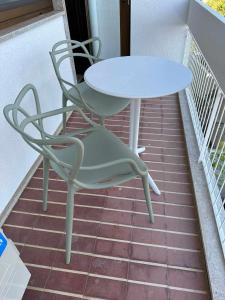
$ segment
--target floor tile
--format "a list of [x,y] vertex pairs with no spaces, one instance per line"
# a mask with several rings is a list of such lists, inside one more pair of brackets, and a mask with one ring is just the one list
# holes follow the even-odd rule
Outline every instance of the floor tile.
[[73,253],[71,256],[71,259],[70,264],[66,264],[65,261],[65,252],[57,252],[57,253],[54,258],[53,265],[53,267],[58,268],[69,270],[72,270],[84,272],[89,272],[91,265],[92,258],[88,255],[82,255]]
[[134,263],[130,263],[129,265],[129,269],[128,278],[129,279],[142,282],[146,282],[159,284],[166,285],[167,283],[167,268],[163,268],[158,266],[153,266]]
[[44,288],[46,284],[46,283],[51,271],[50,268],[41,268],[37,267],[27,266],[28,269],[31,274],[31,276],[28,284],[30,285],[28,286],[39,288]]
[[46,289],[52,289],[64,292],[75,293],[83,295],[85,284],[87,279],[87,275],[80,274],[70,273],[63,271],[56,271],[52,270],[50,275],[46,284]]
[[89,277],[88,280],[85,292],[85,296],[86,295],[90,297],[98,297],[103,298],[109,300],[120,300],[124,299],[126,290],[126,282],[122,282],[108,279],[98,278]]
[[129,258],[131,249],[131,244],[127,243],[116,242],[103,240],[98,240],[96,241],[95,252],[97,254],[99,254],[103,255],[112,256],[123,258]]
[[[128,289],[127,293],[126,300],[138,300],[136,299],[147,300],[153,299],[162,300],[170,300],[168,297],[168,292],[166,288],[160,288],[149,286],[131,283],[128,284]],[[172,297],[171,300],[174,300]]]
[[98,258],[93,258],[91,266],[90,273],[98,274],[102,275],[106,275],[112,277],[124,278],[125,279],[127,278],[128,266],[128,262],[118,260],[114,260],[102,258],[100,258],[96,257]]

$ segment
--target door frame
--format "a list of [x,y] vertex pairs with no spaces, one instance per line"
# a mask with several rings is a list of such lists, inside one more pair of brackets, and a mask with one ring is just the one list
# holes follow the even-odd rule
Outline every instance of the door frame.
[[129,56],[130,54],[130,49],[131,41],[130,43],[131,33],[131,0],[120,0],[120,43],[121,51],[120,49],[121,55],[122,56]]

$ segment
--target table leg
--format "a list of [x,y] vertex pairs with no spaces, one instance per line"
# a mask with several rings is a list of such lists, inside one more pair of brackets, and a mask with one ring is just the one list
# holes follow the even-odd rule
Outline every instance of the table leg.
[[[141,103],[141,99],[135,99],[131,101],[130,108],[130,123],[129,142],[129,146],[132,151],[137,155],[145,151],[145,147],[138,148],[139,125],[140,121],[140,115]],[[150,186],[156,194],[160,195],[161,194],[156,184],[150,175],[149,173],[148,177],[148,181]]]
[[150,175],[149,173],[148,175],[148,182],[153,191],[158,195],[162,194],[161,193],[155,182],[151,176]]
[[141,103],[141,99],[134,99],[136,100],[132,100],[130,106],[130,125],[129,140],[129,144],[130,148],[134,153],[138,155],[138,154],[143,152],[145,151],[145,147],[138,148],[138,139],[139,131],[140,113]]

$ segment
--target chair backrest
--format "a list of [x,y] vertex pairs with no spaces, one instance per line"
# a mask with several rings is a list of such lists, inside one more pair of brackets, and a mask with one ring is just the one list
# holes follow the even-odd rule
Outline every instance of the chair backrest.
[[[77,173],[79,169],[83,159],[83,155],[84,151],[82,141],[77,138],[68,136],[57,136],[48,134],[44,129],[43,123],[43,119],[49,117],[54,116],[60,113],[71,110],[70,106],[64,109],[57,109],[57,110],[44,113],[41,113],[40,103],[37,91],[35,87],[31,84],[27,84],[20,92],[15,100],[14,104],[10,104],[4,107],[3,112],[5,117],[8,122],[23,138],[32,148],[56,164],[57,164],[61,171],[61,174],[68,178],[68,172],[64,169],[69,169],[70,173],[69,177],[74,177]],[[65,163],[60,161],[55,154],[56,154],[57,149],[51,147],[61,144],[71,144],[76,144],[76,155],[73,165],[69,165]],[[32,93],[32,98],[34,102],[35,106],[35,113],[31,115],[24,107],[23,102],[24,97],[30,92]],[[73,111],[75,108],[73,105]]]
[[[33,85],[29,84],[28,84],[21,90],[16,99],[14,103],[15,104],[10,104],[4,107],[3,112],[5,117],[8,122],[16,131],[20,133],[24,140],[33,148],[40,153],[43,154],[42,148],[36,143],[33,142],[33,137],[30,136],[30,134],[26,133],[23,127],[24,121],[31,117],[31,114],[23,107],[22,102],[25,96],[28,92],[32,92],[32,96],[35,106],[35,113],[36,115],[41,114],[41,110],[40,105],[38,94],[36,89]],[[44,131],[42,119],[41,119],[31,123],[39,134],[41,139],[45,139],[45,131]]]
[[[68,92],[71,87],[75,89],[76,93],[75,98],[83,102],[84,102],[78,88],[76,88],[76,84],[71,83],[64,78],[61,71],[61,66],[64,61],[75,57],[80,57],[87,58],[92,66],[92,64],[99,59],[101,51],[101,40],[95,36],[94,38],[81,42],[73,40],[64,40],[57,42],[53,47],[51,52],[50,50],[50,55],[53,63],[54,69],[60,85],[64,93],[68,99],[74,96],[68,93]],[[98,50],[96,55],[91,55],[89,50],[88,50],[87,46],[93,43],[98,43]]]

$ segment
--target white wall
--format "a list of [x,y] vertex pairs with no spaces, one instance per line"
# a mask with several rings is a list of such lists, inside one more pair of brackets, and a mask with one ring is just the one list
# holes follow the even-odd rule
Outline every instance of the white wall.
[[89,0],[89,5],[90,13],[92,20],[91,25],[93,26],[91,31],[96,35],[96,31],[102,42],[102,48],[101,57],[105,59],[111,57],[120,56],[120,10],[119,6],[120,0]]
[[152,55],[165,57],[176,61],[181,62],[183,57],[184,45],[188,10],[188,0],[131,0],[132,5],[131,18],[131,55]]
[[[28,83],[32,83],[37,87],[41,101],[42,111],[46,111],[61,107],[61,91],[55,75],[49,55],[49,51],[54,43],[66,37],[64,28],[63,17],[59,16],[58,18],[53,19],[16,36],[6,41],[0,43],[0,66],[1,70],[0,75],[0,110],[1,114],[0,121],[0,134],[1,138],[0,147],[0,213],[2,212],[37,157],[37,155],[19,136],[8,124],[5,120],[2,113],[3,108],[6,104],[14,102],[16,96],[23,86]],[[57,118],[45,124],[49,132],[54,132],[58,126],[61,119]],[[66,67],[68,76],[72,81],[72,72],[69,62]]]

